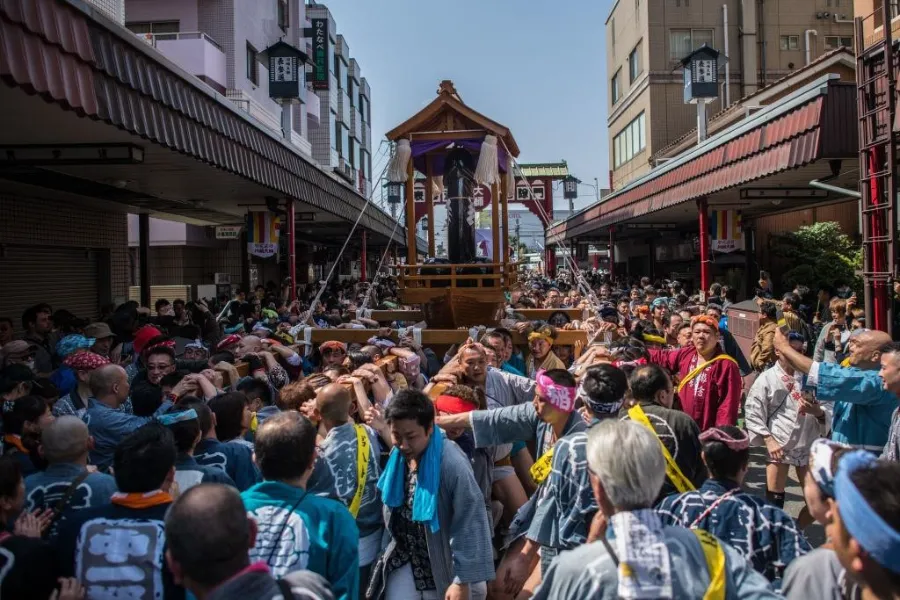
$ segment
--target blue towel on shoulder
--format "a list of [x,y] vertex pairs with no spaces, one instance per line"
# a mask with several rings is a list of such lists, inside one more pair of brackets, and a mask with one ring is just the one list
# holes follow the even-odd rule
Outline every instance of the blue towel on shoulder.
[[[438,532],[440,527],[438,519],[437,501],[439,492],[441,461],[444,432],[435,425],[428,445],[419,462],[417,483],[413,501],[413,521],[428,524],[432,533]],[[405,497],[404,480],[407,467],[406,459],[396,446],[392,451],[377,486],[381,493],[383,503],[393,509],[402,505]]]

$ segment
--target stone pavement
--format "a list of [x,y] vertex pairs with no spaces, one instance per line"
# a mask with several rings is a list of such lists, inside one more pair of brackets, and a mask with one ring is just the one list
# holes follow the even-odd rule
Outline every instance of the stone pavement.
[[[764,498],[766,490],[766,477],[765,473],[766,457],[766,450],[761,447],[751,447],[750,467],[744,487],[747,491]],[[802,484],[796,480],[794,469],[790,469],[785,492],[785,512],[796,518],[805,504],[803,499]],[[812,546],[816,547],[825,542],[824,528],[818,524],[813,524],[806,529],[805,533]]]

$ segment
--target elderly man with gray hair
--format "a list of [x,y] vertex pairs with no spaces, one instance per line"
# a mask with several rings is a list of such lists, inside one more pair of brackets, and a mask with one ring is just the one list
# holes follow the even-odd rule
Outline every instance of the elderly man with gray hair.
[[92,444],[87,425],[76,416],[64,415],[56,419],[42,431],[42,451],[49,465],[46,470],[32,474],[25,479],[26,493],[26,505],[29,511],[52,509],[58,516],[67,511],[99,506],[109,504],[111,496],[118,490],[113,476],[97,472],[90,472],[87,467],[89,449]]
[[707,597],[756,600],[780,597],[769,589],[768,581],[754,570],[738,552],[704,531],[664,525],[652,506],[665,480],[665,463],[659,441],[653,433],[636,422],[608,420],[594,426],[588,434],[587,459],[592,489],[600,509],[592,524],[588,544],[561,554],[551,564],[533,598],[540,599],[604,599],[673,598],[700,599]]

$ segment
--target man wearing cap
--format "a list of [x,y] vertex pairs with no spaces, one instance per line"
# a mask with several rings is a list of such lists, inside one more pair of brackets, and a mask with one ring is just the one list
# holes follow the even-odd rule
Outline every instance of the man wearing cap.
[[650,360],[676,374],[680,382],[676,389],[684,411],[696,421],[701,431],[717,425],[731,425],[736,424],[741,401],[742,383],[739,369],[736,360],[725,353],[719,344],[718,323],[713,317],[703,315],[695,318],[692,323],[692,345],[686,348],[670,349],[649,349]]
[[816,362],[792,348],[787,337],[781,329],[777,329],[774,338],[775,348],[793,369],[807,375],[806,386],[816,390],[818,402],[833,401],[832,440],[861,447],[874,452],[881,452],[887,442],[893,414],[898,404],[898,396],[892,391],[884,388],[884,382],[877,371],[882,365],[883,348],[891,342],[889,334],[879,331],[865,330],[850,338],[848,366],[844,367],[833,363]]
[[4,344],[0,350],[0,368],[4,368],[11,364],[23,364],[33,371],[35,367],[35,354],[37,350],[37,346],[24,340],[15,340]]
[[92,347],[96,340],[79,334],[71,334],[64,337],[57,343],[56,350],[57,356],[63,361],[63,365],[52,374],[50,379],[59,390],[61,394],[69,394],[72,390],[76,388],[77,382],[74,371],[69,367],[65,366],[65,361],[68,357],[77,353],[86,352]]
[[92,352],[79,352],[69,356],[64,360],[63,365],[74,372],[76,379],[76,385],[69,393],[61,397],[53,406],[53,416],[74,415],[80,418],[85,413],[91,393],[89,382],[91,372],[95,369],[110,363],[107,358]]
[[100,322],[96,322],[88,325],[84,330],[84,336],[95,341],[89,350],[101,356],[109,358],[115,337],[110,328],[106,323]]

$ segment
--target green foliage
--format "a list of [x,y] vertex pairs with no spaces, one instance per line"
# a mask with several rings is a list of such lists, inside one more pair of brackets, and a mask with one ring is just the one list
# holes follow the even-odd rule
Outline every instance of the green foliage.
[[782,281],[785,290],[789,290],[799,283],[812,287],[822,282],[833,286],[848,285],[857,290],[862,289],[862,283],[856,273],[862,266],[862,250],[850,237],[843,233],[837,222],[819,222],[788,233],[773,235],[771,239],[771,255],[778,258],[787,269],[783,274]]

